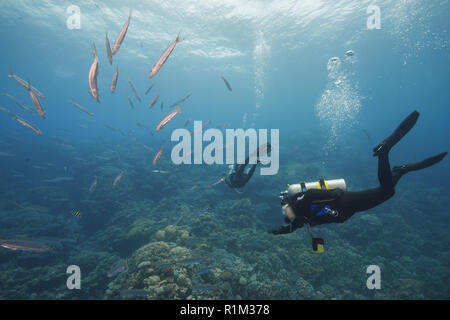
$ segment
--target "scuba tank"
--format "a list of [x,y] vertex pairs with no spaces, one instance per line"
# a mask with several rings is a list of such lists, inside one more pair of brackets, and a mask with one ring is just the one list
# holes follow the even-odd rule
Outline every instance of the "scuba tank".
[[298,193],[303,192],[303,193],[310,189],[317,189],[328,190],[338,188],[346,192],[346,184],[344,179],[325,180],[321,179],[314,182],[301,182],[297,184],[288,185],[288,189],[281,193],[281,197],[283,198],[287,197],[291,197]]

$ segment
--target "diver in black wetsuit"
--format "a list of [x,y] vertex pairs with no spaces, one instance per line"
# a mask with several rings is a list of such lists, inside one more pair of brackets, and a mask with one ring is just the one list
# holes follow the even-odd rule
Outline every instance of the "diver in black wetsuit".
[[[254,163],[246,173],[245,171],[246,167],[249,163],[249,160],[251,156],[250,154],[246,159],[244,164],[235,164],[233,167],[232,165],[227,177],[223,180],[232,188],[240,188],[244,187],[253,175],[257,166],[260,162],[258,158],[256,165]],[[269,154],[271,150],[271,146],[268,142],[263,148],[268,148],[264,151],[264,155]],[[262,148],[257,148],[257,152],[261,155]]]
[[344,191],[338,188],[329,190],[310,189],[305,192],[299,192],[293,195],[283,197],[282,201],[283,213],[285,216],[285,222],[290,224],[268,231],[274,234],[283,234],[292,232],[306,224],[312,226],[330,223],[342,223],[348,219],[357,212],[368,210],[384,202],[393,196],[395,192],[395,186],[399,180],[405,173],[426,168],[435,164],[442,160],[447,154],[447,152],[441,153],[417,163],[393,167],[392,172],[389,163],[389,151],[415,124],[419,116],[418,112],[414,111],[401,123],[391,136],[386,139],[374,149],[374,156],[378,156],[378,177],[381,185],[377,188],[356,192],[352,192]]

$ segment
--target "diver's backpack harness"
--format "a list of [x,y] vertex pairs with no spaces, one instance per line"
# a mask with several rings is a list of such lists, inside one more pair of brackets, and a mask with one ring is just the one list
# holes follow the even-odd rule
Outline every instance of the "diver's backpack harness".
[[[292,202],[294,196],[300,193],[303,195],[297,198],[297,201],[301,200],[308,189],[319,189],[323,190],[336,189],[340,189],[346,192],[346,184],[344,179],[328,180],[321,179],[315,182],[311,182],[307,183],[303,181],[294,185],[288,185],[288,189],[283,192],[281,192],[280,197],[282,200],[283,209],[285,210],[285,206],[291,202]],[[312,248],[314,253],[324,253],[324,239],[314,237],[311,231],[311,223],[308,218],[309,217],[304,216],[306,227],[312,239]],[[328,205],[312,204],[310,208],[313,212],[309,212],[318,216],[328,214],[334,217],[339,217],[339,212],[333,209]],[[292,233],[293,223],[289,219],[285,222],[290,222],[290,230]]]

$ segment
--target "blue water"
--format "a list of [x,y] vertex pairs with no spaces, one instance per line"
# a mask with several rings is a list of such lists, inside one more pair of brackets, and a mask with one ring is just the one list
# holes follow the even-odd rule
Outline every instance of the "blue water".
[[[377,162],[371,150],[415,109],[421,113],[417,124],[390,153],[391,165],[416,162],[449,149],[450,90],[449,1],[288,1],[127,1],[80,1],[81,29],[67,28],[69,1],[2,1],[0,36],[3,44],[0,54],[0,88],[34,110],[30,115],[2,94],[0,104],[12,113],[0,112],[0,239],[19,239],[59,248],[50,252],[13,251],[0,246],[0,299],[121,299],[120,292],[144,290],[150,299],[404,299],[449,299],[450,194],[450,164],[447,158],[434,167],[405,175],[396,187],[396,196],[374,209],[357,214],[343,224],[332,224],[313,228],[314,233],[326,239],[326,250],[320,255],[311,253],[309,233],[302,229],[288,235],[272,236],[265,231],[283,224],[278,195],[291,182],[344,178],[349,189],[355,191],[377,186]],[[229,170],[226,165],[174,165],[171,160],[171,133],[188,120],[210,122],[209,129],[229,122],[229,129],[279,129],[280,170],[274,176],[261,176],[257,173],[241,194],[221,183],[211,186]],[[12,71],[46,95],[41,101],[47,119],[39,118],[27,91],[7,75]],[[132,17],[126,37],[111,66],[106,58],[105,32],[112,46],[131,9]],[[94,43],[99,57],[98,81],[100,104],[90,96],[88,78]],[[154,79],[149,78],[151,68],[178,33],[182,39]],[[191,93],[191,97],[181,104],[181,112],[160,131],[154,131],[159,121],[172,110],[167,107]],[[79,265],[82,271],[81,290],[66,289],[68,265]],[[380,265],[382,284],[381,290],[366,289],[368,265]],[[162,271],[154,266],[207,255],[204,265],[178,265]],[[367,29],[368,5],[380,7],[381,29]],[[113,279],[105,277],[112,266],[128,257],[130,267]],[[43,131],[41,137],[10,118],[15,113]],[[114,95],[108,89],[117,66],[120,72]],[[95,114],[93,118],[72,106],[72,100]],[[127,81],[132,80],[142,100],[139,104]],[[163,144],[163,154],[155,167],[151,162]],[[157,93],[161,96],[151,111],[147,106]],[[113,188],[114,177],[127,170],[121,181]],[[88,191],[96,176],[99,180],[95,192]],[[231,93],[219,76],[223,74],[232,87]],[[209,272],[196,277],[197,270],[212,268]],[[74,210],[82,211],[81,219],[70,213]],[[148,96],[144,91],[155,82]]]

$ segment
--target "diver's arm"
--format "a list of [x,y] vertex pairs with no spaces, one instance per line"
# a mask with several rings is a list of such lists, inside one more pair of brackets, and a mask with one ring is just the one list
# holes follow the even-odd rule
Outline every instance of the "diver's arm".
[[278,229],[272,229],[267,232],[271,233],[275,235],[291,233],[297,229],[303,227],[304,223],[303,219],[302,219],[297,218],[288,225],[279,227]]
[[233,187],[230,182],[229,182],[227,178],[223,178],[225,179],[223,180],[226,184],[232,188],[233,188]]

